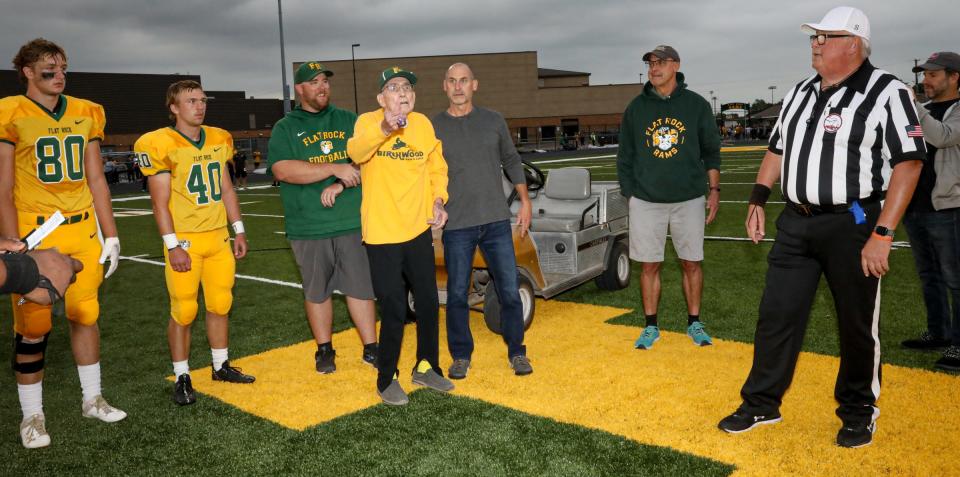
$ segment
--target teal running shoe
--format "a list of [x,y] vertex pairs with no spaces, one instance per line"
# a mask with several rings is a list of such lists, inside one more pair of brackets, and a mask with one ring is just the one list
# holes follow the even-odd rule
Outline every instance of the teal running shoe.
[[713,344],[710,336],[705,332],[703,322],[697,321],[688,326],[687,333],[697,346],[709,346]]
[[640,336],[635,342],[635,349],[651,349],[654,343],[659,339],[660,335],[659,330],[657,326],[646,326]]

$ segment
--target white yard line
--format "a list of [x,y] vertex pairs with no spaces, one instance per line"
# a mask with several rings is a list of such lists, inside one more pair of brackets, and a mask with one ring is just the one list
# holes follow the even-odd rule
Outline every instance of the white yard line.
[[[253,276],[248,275],[236,274],[236,278],[241,279],[289,287],[294,288],[302,289],[302,285],[298,283],[289,282]],[[131,261],[159,266],[165,266],[165,263],[158,261],[140,258],[142,255],[128,257],[124,256],[119,257],[122,259]]]

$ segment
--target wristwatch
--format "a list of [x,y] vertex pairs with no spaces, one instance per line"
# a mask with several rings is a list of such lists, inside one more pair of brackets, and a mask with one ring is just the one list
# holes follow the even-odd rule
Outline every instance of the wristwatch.
[[887,228],[887,227],[879,225],[875,227],[874,232],[879,235],[893,238],[895,234],[895,230]]

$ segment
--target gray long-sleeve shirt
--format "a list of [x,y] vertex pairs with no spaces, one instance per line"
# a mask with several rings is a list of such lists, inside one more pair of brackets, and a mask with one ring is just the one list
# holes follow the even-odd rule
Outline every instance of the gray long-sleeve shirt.
[[444,111],[435,115],[432,120],[437,138],[442,142],[443,154],[448,166],[448,186],[449,200],[446,206],[448,214],[447,230],[486,224],[511,218],[506,201],[502,180],[504,170],[514,185],[526,184],[520,157],[516,150],[504,119],[498,112],[482,108],[475,107],[470,113],[461,117],[455,117]]

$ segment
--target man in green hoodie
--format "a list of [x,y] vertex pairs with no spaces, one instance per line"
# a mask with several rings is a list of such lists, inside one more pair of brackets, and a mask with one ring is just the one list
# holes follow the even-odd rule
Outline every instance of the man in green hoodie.
[[275,124],[269,144],[269,166],[280,187],[285,216],[285,229],[302,276],[306,316],[318,347],[315,357],[316,372],[326,374],[335,372],[335,351],[332,345],[332,291],[337,290],[346,295],[346,304],[364,346],[362,357],[364,362],[376,367],[377,345],[376,341],[374,297],[366,253],[361,241],[360,208],[361,196],[359,171],[352,163],[346,152],[347,140],[352,136],[357,114],[334,107],[329,101],[331,89],[328,78],[334,74],[317,61],[302,63],[295,73],[295,89],[300,101],[300,105]]
[[[629,198],[630,258],[642,263],[641,290],[646,326],[634,345],[639,349],[650,349],[660,336],[657,319],[657,311],[661,288],[660,274],[668,228],[682,267],[683,287],[688,309],[688,334],[697,346],[711,345],[712,341],[699,317],[703,282],[702,270],[704,226],[715,218],[719,204],[720,139],[710,105],[703,97],[686,89],[677,50],[661,44],[642,57],[649,69],[648,81],[640,95],[629,104],[623,115],[617,160],[618,176],[622,194]],[[704,197],[708,184],[710,192]]]

